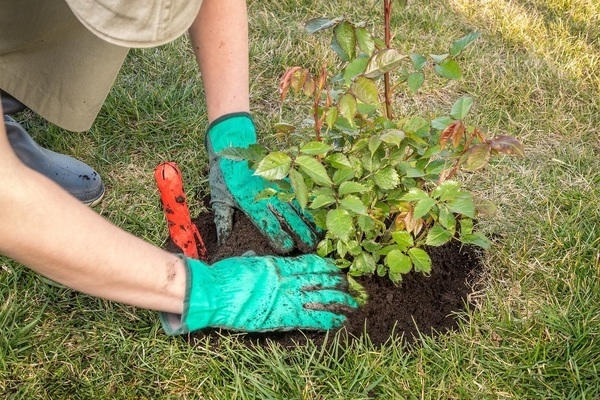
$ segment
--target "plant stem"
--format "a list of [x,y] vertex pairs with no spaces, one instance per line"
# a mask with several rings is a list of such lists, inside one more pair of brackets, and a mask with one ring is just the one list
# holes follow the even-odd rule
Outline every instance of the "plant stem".
[[[384,37],[386,48],[391,48],[391,33],[390,28],[393,0],[384,0]],[[386,117],[391,120],[393,118],[392,111],[392,107],[390,81],[390,76],[388,71],[384,75],[384,85],[385,107]]]

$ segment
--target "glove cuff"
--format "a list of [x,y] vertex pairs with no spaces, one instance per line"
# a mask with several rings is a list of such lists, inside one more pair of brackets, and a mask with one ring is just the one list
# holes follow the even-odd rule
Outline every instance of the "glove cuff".
[[224,115],[216,119],[209,125],[206,136],[206,148],[214,153],[218,153],[225,148],[230,147],[236,147],[247,148],[252,144],[256,143],[256,133],[254,123],[249,113],[245,112],[237,112]]
[[[205,272],[197,270],[204,267],[208,271],[208,266],[200,261],[186,258],[184,255],[177,255],[184,261],[186,276],[186,284],[184,300],[184,308],[182,314],[178,314],[163,312],[159,312],[159,318],[163,329],[167,335],[172,336],[188,333],[194,330],[200,329],[209,325],[210,315],[206,315],[206,320],[204,321],[201,315],[195,315],[194,320],[194,327],[188,326],[188,318],[190,311],[190,305],[192,301],[194,282],[195,279],[201,279]],[[197,303],[202,302],[197,299],[194,300]],[[196,265],[192,268],[192,261]],[[198,277],[194,276],[198,272]]]

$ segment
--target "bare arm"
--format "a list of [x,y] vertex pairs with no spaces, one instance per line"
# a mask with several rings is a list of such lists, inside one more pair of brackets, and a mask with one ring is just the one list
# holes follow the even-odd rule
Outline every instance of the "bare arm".
[[13,152],[7,138],[4,123],[0,123],[0,188],[0,248],[0,252],[20,262],[44,276],[84,293],[144,308],[177,313],[182,312],[185,283],[184,263],[177,257],[118,228],[79,202],[50,180],[23,165]]
[[223,115],[234,112],[249,112],[249,71],[248,26],[246,4],[246,0],[204,0],[199,13],[189,31],[196,58],[202,75],[206,96],[209,122]]

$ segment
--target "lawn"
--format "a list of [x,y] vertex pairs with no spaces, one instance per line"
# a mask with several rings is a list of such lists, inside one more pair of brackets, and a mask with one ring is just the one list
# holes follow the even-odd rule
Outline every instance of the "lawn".
[[[409,3],[407,10],[396,9],[393,17],[394,45],[406,52],[443,53],[451,41],[473,30],[483,34],[461,57],[464,78],[447,86],[426,87],[418,95],[401,95],[397,113],[428,116],[446,114],[456,98],[467,93],[476,99],[470,120],[492,134],[510,134],[524,142],[526,158],[505,158],[478,174],[459,176],[469,189],[499,205],[497,214],[482,221],[485,231],[494,237],[494,245],[486,254],[482,289],[472,294],[473,308],[458,314],[460,330],[433,338],[424,337],[411,347],[392,342],[379,349],[362,340],[344,351],[311,346],[288,350],[277,347],[250,350],[233,337],[224,337],[217,348],[195,338],[164,336],[156,313],[100,300],[53,285],[17,263],[0,257],[0,397],[10,399],[108,398],[295,399],[503,399],[598,399],[600,393],[600,142],[600,3],[590,0],[435,0]],[[66,132],[30,114],[19,116],[40,144],[85,160],[99,171],[107,186],[106,198],[94,209],[113,223],[157,245],[164,246],[167,232],[152,174],[155,165],[164,160],[177,161],[183,171],[193,216],[201,210],[197,197],[207,194],[207,157],[202,140],[206,127],[203,91],[187,38],[159,48],[132,51],[91,131],[83,133]],[[380,29],[381,1],[250,1],[252,110],[263,140],[276,145],[272,124],[301,117],[297,107],[278,105],[277,80],[287,66],[333,64],[326,35],[307,36],[301,22],[313,17],[342,15],[366,22],[369,29]]]

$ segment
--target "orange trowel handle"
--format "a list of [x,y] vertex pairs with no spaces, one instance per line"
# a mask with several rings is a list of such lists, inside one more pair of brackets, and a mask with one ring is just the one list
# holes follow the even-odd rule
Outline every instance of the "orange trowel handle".
[[155,167],[154,176],[160,193],[161,199],[169,230],[170,236],[174,243],[182,250],[185,255],[189,257],[206,261],[207,257],[206,247],[200,234],[197,229],[196,225],[192,223],[183,186],[183,182],[181,172],[176,163],[172,162],[164,162]]

